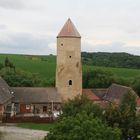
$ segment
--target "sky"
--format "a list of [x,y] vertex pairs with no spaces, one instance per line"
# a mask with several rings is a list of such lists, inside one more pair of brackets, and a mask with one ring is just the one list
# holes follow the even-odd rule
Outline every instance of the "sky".
[[140,55],[140,0],[0,0],[0,53],[21,54],[28,54],[41,55],[56,54],[56,37],[59,32],[68,18],[70,18],[76,26],[82,37],[82,51],[93,52],[125,52],[137,55]]

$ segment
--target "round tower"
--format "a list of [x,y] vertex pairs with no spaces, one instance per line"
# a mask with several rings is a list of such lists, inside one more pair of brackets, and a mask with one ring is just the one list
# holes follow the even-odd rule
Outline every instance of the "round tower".
[[60,32],[57,37],[57,58],[56,77],[56,87],[63,100],[66,100],[71,99],[78,95],[82,94],[82,76],[81,57],[81,37],[79,33],[70,19],[67,20],[67,21]]

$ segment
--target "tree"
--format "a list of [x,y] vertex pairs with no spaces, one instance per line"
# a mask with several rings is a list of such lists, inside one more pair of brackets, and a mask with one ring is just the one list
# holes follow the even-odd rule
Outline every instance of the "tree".
[[72,116],[62,118],[51,131],[48,135],[46,139],[49,140],[120,140],[121,133],[119,129],[115,127],[116,128],[112,128],[107,126],[100,120],[94,117],[94,116],[92,113],[89,115],[86,114],[86,112],[82,112],[77,114],[76,113],[76,117]]
[[4,66],[1,62],[0,65],[0,71]]
[[6,57],[5,60],[5,67],[9,67],[9,64],[10,62],[8,57]]
[[113,80],[114,82],[113,75],[110,71],[107,71],[99,69],[97,69],[93,70],[85,71],[83,75],[83,87],[86,88],[105,88],[109,87],[112,83]]
[[132,85],[133,88],[140,97],[140,76],[137,77],[133,80]]
[[4,68],[6,69],[2,69],[0,72],[0,74],[8,84],[9,86],[16,87],[26,87],[24,86],[29,87],[36,86],[40,86],[41,81],[42,81],[40,77],[36,74],[34,74],[27,72],[19,70],[16,71],[16,74],[15,72],[10,70],[10,69]]
[[70,100],[62,105],[62,113],[63,111],[62,117],[77,116],[75,115],[82,112],[80,111],[85,111],[88,115],[92,112],[93,113],[95,117],[99,117],[100,118],[102,114],[103,110],[103,109],[99,107],[99,106],[95,104],[86,97],[87,96],[81,95],[83,96],[77,96],[73,99]]
[[14,73],[15,71],[15,65],[10,61],[8,57],[6,57],[5,60],[5,67],[9,67],[10,69],[14,69]]
[[140,120],[139,116],[136,115],[136,104],[137,106],[136,99],[136,95],[132,92],[130,92],[125,94],[119,106],[112,104],[106,109],[104,116],[104,121],[106,121],[108,125],[112,127],[116,125],[121,129],[122,133],[122,139],[129,140],[133,139],[136,140],[138,135],[139,135],[140,125]]
[[[119,107],[121,116],[120,121],[120,126],[122,129],[123,137],[126,139],[128,139],[128,137],[132,137],[133,139],[137,139],[136,138],[139,132],[135,129],[138,129],[135,127],[137,123],[136,108],[137,104],[136,101],[136,95],[132,92],[128,92],[130,93],[125,94],[123,98],[122,102]],[[139,130],[140,128],[140,123],[139,125]]]

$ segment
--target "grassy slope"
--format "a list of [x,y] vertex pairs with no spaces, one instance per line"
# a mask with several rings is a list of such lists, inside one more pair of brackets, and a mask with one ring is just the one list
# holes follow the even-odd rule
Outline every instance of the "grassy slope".
[[[39,73],[40,76],[50,78],[55,77],[56,59],[56,57],[54,56],[36,56],[18,55],[12,55],[0,54],[0,63],[4,62],[5,57],[8,56],[9,59],[15,64],[16,68],[21,69],[34,73]],[[140,75],[140,70],[136,69],[117,68],[99,67],[95,66],[91,66],[83,65],[83,71],[85,71],[89,69],[101,68],[107,70],[111,71],[114,75],[121,77],[134,77],[138,75]],[[43,62],[42,60],[43,58]]]

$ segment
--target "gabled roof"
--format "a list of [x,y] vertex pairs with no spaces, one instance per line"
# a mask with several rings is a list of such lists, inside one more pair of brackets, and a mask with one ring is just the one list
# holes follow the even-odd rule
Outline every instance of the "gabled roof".
[[116,84],[112,84],[109,88],[108,91],[103,98],[104,99],[108,101],[113,102],[119,104],[122,100],[124,95],[131,92],[133,94],[138,98],[137,94],[136,94],[132,88]]
[[102,99],[107,92],[108,90],[108,88],[98,88],[96,89],[92,89],[92,90],[96,96],[97,96]]
[[92,89],[82,89],[82,94],[87,96],[88,99],[92,101],[100,101],[101,99],[97,96],[95,95]]
[[10,89],[8,85],[3,79],[4,78],[0,77],[0,104],[4,104],[6,102],[13,97],[12,96],[12,95],[9,89]]
[[59,94],[58,93],[56,88],[46,88],[42,87],[44,88],[38,87],[13,87],[10,89],[12,89],[14,93],[14,97],[12,99],[13,102],[18,103],[40,103],[55,102],[59,103],[61,102],[61,98]]
[[66,37],[80,38],[82,37],[80,35],[76,28],[72,22],[70,18],[69,18],[65,24],[64,25],[57,37],[57,38]]

